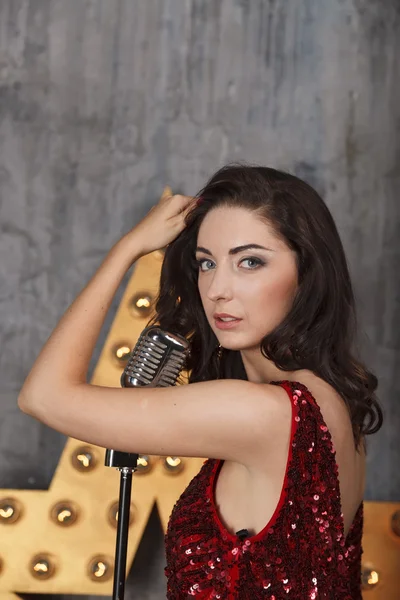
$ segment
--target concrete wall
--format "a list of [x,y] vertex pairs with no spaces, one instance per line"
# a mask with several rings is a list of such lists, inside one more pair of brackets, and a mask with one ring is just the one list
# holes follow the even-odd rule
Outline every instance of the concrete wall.
[[[366,359],[381,379],[379,391],[387,419],[384,429],[370,441],[367,499],[399,501],[400,485],[398,432],[400,407],[400,324],[399,239],[400,9],[398,0],[81,0],[0,0],[0,318],[1,340],[0,487],[47,488],[65,439],[17,411],[16,395],[39,350],[69,302],[89,278],[113,242],[146,213],[168,182],[176,192],[195,193],[212,171],[225,162],[240,159],[285,168],[305,178],[321,192],[336,219],[350,262],[364,336],[362,341]],[[130,574],[127,597],[155,599],[165,597],[162,533],[155,514]]]

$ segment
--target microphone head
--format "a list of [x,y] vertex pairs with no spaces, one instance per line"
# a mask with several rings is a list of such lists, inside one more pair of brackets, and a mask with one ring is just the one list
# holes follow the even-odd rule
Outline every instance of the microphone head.
[[121,376],[121,387],[139,387],[143,386],[158,387],[164,387],[176,385],[179,374],[183,367],[189,351],[189,342],[182,336],[163,331],[157,326],[150,326],[143,330],[132,352],[128,363]]

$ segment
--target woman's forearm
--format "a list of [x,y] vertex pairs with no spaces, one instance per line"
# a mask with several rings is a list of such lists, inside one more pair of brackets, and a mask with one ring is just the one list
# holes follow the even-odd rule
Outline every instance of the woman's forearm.
[[144,254],[139,241],[131,232],[114,245],[90,281],[66,311],[41,351],[21,390],[18,400],[21,409],[27,412],[50,395],[56,401],[55,396],[61,396],[69,387],[85,383],[90,360],[111,302],[124,276],[131,265]]

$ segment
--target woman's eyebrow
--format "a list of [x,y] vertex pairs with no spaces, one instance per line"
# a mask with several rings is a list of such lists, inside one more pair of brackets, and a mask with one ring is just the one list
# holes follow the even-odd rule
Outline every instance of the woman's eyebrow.
[[[243,251],[251,249],[260,249],[272,252],[274,252],[274,250],[269,248],[264,247],[258,244],[251,243],[251,244],[242,245],[231,249],[230,248],[229,253],[230,255],[234,255]],[[196,248],[196,252],[202,252],[208,255],[212,256],[212,252],[209,250],[203,247],[198,247]]]

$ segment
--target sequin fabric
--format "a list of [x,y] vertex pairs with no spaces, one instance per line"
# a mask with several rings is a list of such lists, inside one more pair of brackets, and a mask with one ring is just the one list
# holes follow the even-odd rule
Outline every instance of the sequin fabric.
[[273,516],[261,532],[242,541],[223,526],[214,502],[215,480],[224,461],[208,458],[177,501],[172,511],[165,536],[167,591],[167,600],[183,600],[188,598],[227,600],[233,599],[246,600],[266,599],[273,600],[320,600],[361,600],[361,569],[363,514],[363,502],[359,508],[345,540],[344,534],[337,466],[332,440],[317,403],[307,388],[298,382],[281,381],[272,383],[283,387],[289,395],[292,405],[292,427],[286,471],[281,496]]

